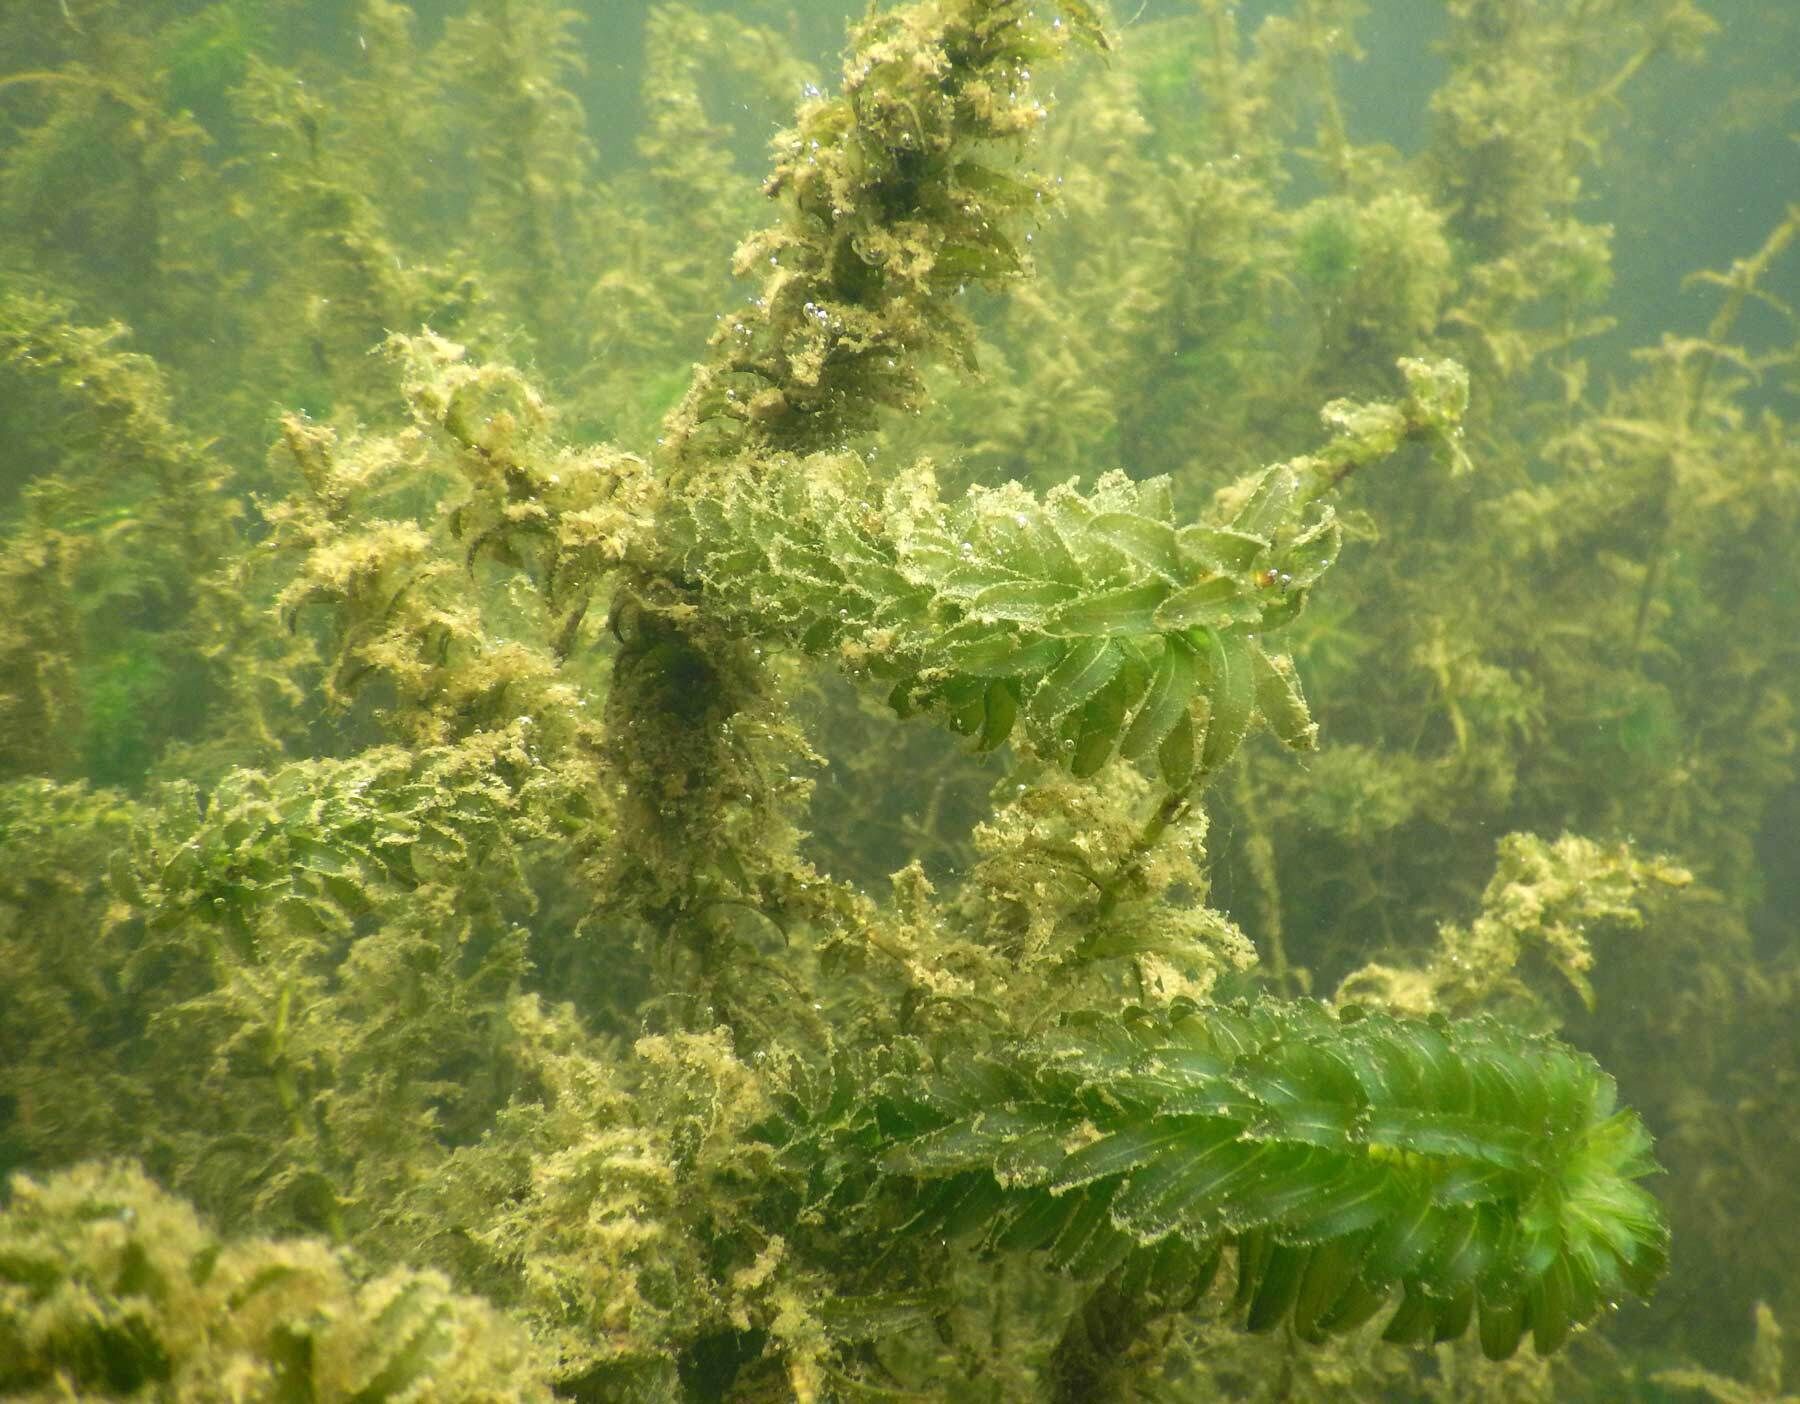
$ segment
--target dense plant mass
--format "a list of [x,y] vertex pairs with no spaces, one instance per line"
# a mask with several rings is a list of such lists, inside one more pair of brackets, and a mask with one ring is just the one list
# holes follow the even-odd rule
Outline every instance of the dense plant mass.
[[683,3],[563,10],[537,0],[67,0],[0,13],[0,1173],[0,1390],[7,1398],[724,1401],[894,1398],[1538,1401],[1778,1397],[1781,1325],[1800,1313],[1793,843],[1800,578],[1793,208],[1776,180],[1697,198],[1681,173],[1791,166],[1797,17],[1771,0],[1726,32],[1693,0],[1443,0],[1420,31],[1351,0],[1144,5],[912,0],[855,17],[835,76],[844,7]]

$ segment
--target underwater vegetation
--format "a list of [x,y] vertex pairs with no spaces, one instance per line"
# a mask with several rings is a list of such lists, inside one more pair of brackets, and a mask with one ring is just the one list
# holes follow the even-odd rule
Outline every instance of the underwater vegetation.
[[[1146,5],[913,0],[860,13],[766,3],[564,9],[534,0],[57,0],[0,13],[0,1173],[0,1396],[23,1399],[860,1401],[1781,1399],[1783,1333],[1800,1316],[1800,942],[1793,919],[1800,485],[1793,283],[1800,215],[1774,180],[1717,229],[1673,216],[1679,167],[1793,160],[1796,18],[1772,2],[1728,29],[1694,0],[1442,0],[1418,34],[1354,0]],[[1380,100],[1403,67],[1416,112]]]

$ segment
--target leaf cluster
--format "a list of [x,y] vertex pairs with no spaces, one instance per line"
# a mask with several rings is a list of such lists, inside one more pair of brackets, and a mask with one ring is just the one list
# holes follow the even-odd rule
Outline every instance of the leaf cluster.
[[[158,1171],[220,1213],[353,1237],[383,1217],[389,1196],[485,1123],[509,1095],[511,1072],[498,1050],[506,1003],[529,966],[526,921],[538,900],[526,864],[532,845],[591,834],[605,823],[581,771],[537,762],[528,728],[414,755],[374,747],[347,761],[298,762],[270,773],[236,771],[202,801],[191,786],[171,786],[150,804],[91,796],[75,787],[9,786],[0,805],[0,831],[9,847],[37,836],[42,857],[0,886],[5,950],[18,956],[18,979],[0,998],[7,1058],[0,1093],[10,1111],[10,1158],[41,1164],[99,1152],[154,1155]],[[71,1047],[83,1049],[80,1075],[59,1070]]]
[[1291,747],[1310,748],[1315,731],[1290,664],[1266,652],[1257,637],[1292,620],[1336,558],[1341,538],[1331,507],[1311,511],[1319,495],[1355,468],[1389,454],[1407,437],[1448,433],[1464,393],[1453,370],[1410,367],[1416,393],[1404,406],[1335,404],[1325,414],[1338,435],[1315,456],[1265,469],[1215,521],[1176,525],[1169,482],[1108,474],[1086,495],[1069,482],[1038,498],[1020,486],[973,490],[955,504],[941,504],[929,473],[906,475],[877,493],[853,456],[783,462],[732,477],[682,504],[691,542],[682,565],[751,631],[781,636],[808,653],[835,656],[855,674],[889,687],[889,702],[900,715],[929,710],[985,750],[1006,742],[1020,720],[1034,750],[1082,778],[1115,756],[1144,761],[1178,791],[1222,768],[1258,717]]
[[552,1398],[543,1361],[522,1330],[477,1297],[457,1293],[440,1273],[399,1270],[375,1276],[316,1239],[239,1238],[227,1243],[189,1208],[133,1168],[90,1162],[42,1179],[13,1177],[0,1218],[0,1390],[17,1400],[158,1398],[174,1401],[213,1400],[226,1388],[236,1398],[366,1402],[377,1404],[418,1398],[546,1404]]
[[1543,1354],[1626,1291],[1646,1292],[1666,1266],[1667,1225],[1639,1181],[1653,1170],[1647,1134],[1634,1114],[1615,1111],[1613,1084],[1589,1058],[1487,1022],[1415,1022],[1352,1010],[1337,1017],[1306,1003],[1203,1008],[1178,1000],[1163,1014],[1088,1015],[1016,1047],[905,1052],[874,1082],[834,1082],[822,1103],[789,1098],[773,1134],[809,1167],[808,1194],[850,1213],[877,1181],[899,1180],[868,1221],[872,1231],[974,1238],[992,1250],[1043,1250],[1054,1265],[1082,1277],[1185,1278],[1202,1291],[1227,1243],[1236,1249],[1238,1302],[1252,1331],[1289,1323],[1308,1342],[1359,1325],[1405,1288],[1383,1334],[1395,1342],[1447,1341],[1477,1318],[1484,1352],[1503,1359],[1528,1331]]

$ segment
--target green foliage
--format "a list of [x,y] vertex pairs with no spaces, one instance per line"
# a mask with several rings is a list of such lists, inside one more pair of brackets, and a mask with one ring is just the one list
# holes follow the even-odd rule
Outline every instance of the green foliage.
[[[98,1151],[147,1153],[133,1125],[158,1106],[158,1148],[176,1185],[237,1220],[254,1210],[262,1222],[349,1234],[366,1231],[394,1191],[442,1153],[442,1139],[470,1138],[505,1097],[506,1070],[490,1061],[508,1000],[527,965],[525,919],[535,902],[522,864],[532,843],[594,834],[603,823],[579,770],[538,759],[529,726],[455,747],[408,754],[373,747],[353,759],[231,773],[202,802],[189,785],[171,786],[150,806],[23,782],[4,791],[0,828],[9,846],[34,843],[40,858],[0,885],[5,950],[22,963],[20,982],[0,998],[8,1054],[0,1091],[14,1109],[15,1154],[42,1164]],[[78,1088],[57,1089],[57,1067],[71,1046],[82,1048],[90,1072]]]
[[[1256,701],[1253,659],[1279,684],[1295,739],[1305,741],[1308,723],[1290,674],[1279,674],[1246,634],[1300,602],[1255,584],[1264,557],[1302,568],[1301,592],[1335,556],[1335,532],[1327,515],[1276,558],[1271,538],[1234,528],[1188,528],[1185,547],[1170,519],[1166,483],[1142,491],[1119,474],[1084,496],[1070,484],[1039,501],[1021,490],[981,491],[945,509],[928,478],[894,483],[859,531],[857,504],[867,484],[831,482],[827,465],[808,462],[750,489],[692,504],[696,540],[687,567],[757,633],[776,633],[812,653],[833,655],[885,688],[900,715],[930,708],[984,750],[1006,742],[1021,719],[1036,750],[1082,777],[1096,772],[1115,752],[1150,757],[1176,788],[1228,758],[1249,726]],[[1290,503],[1297,494],[1292,472],[1282,468],[1269,488]],[[855,472],[855,460],[830,465]]]
[[1532,989],[1525,976],[1533,965],[1549,967],[1591,1012],[1596,998],[1589,975],[1596,958],[1588,927],[1642,928],[1656,896],[1691,884],[1693,874],[1664,860],[1639,858],[1625,845],[1610,850],[1570,834],[1551,844],[1531,835],[1511,834],[1500,840],[1497,868],[1482,896],[1482,911],[1470,924],[1444,923],[1429,963],[1422,968],[1396,968],[1374,963],[1352,973],[1338,986],[1338,1002],[1353,1001],[1417,1015],[1505,1010],[1514,1021],[1529,1027],[1546,996]]
[[[347,708],[362,693],[383,696],[385,724],[400,734],[430,744],[530,717],[548,746],[593,745],[596,739],[581,712],[594,679],[568,664],[595,591],[609,572],[643,550],[656,493],[639,458],[613,449],[577,449],[559,441],[542,396],[511,368],[468,365],[463,347],[428,334],[385,341],[382,349],[398,367],[414,425],[395,435],[347,435],[294,415],[281,423],[283,449],[304,482],[299,491],[262,509],[280,547],[298,559],[274,601],[290,629],[319,607],[329,611],[333,629],[324,642],[334,664],[323,689],[330,702]],[[494,560],[516,583],[510,599],[485,596],[473,571],[484,560]]]
[[[478,0],[450,20],[436,55],[449,81],[450,148],[466,161],[473,180],[469,211],[470,236],[491,243],[495,256],[488,261],[495,292],[511,307],[530,313],[532,324],[549,331],[557,324],[550,300],[567,282],[592,233],[586,184],[591,175],[594,152],[584,129],[582,107],[568,85],[584,66],[574,39],[581,17],[576,11],[523,0]],[[569,353],[567,343],[554,333],[544,351],[560,362]]]
[[88,668],[80,683],[85,705],[83,751],[84,771],[100,783],[129,783],[146,769],[145,755],[156,730],[155,717],[174,702],[173,674],[160,658],[140,646],[116,653]]
[[1403,406],[1335,404],[1325,414],[1339,434],[1315,456],[1272,467],[1236,491],[1234,508],[1212,521],[1176,526],[1167,479],[1135,483],[1115,472],[1083,495],[1070,482],[1038,499],[1022,488],[978,489],[946,507],[927,473],[900,478],[879,494],[853,456],[784,462],[731,478],[685,505],[693,541],[683,565],[752,632],[781,636],[809,653],[834,655],[853,672],[885,686],[897,713],[931,710],[983,750],[1004,744],[1020,721],[1035,751],[1084,778],[1116,755],[1143,760],[1177,791],[1220,770],[1258,719],[1292,747],[1309,748],[1316,734],[1290,663],[1265,651],[1257,638],[1294,618],[1338,554],[1340,535],[1331,508],[1309,511],[1325,490],[1410,437],[1449,435],[1466,392],[1454,367],[1409,365],[1415,395]]
[[89,1163],[46,1179],[12,1178],[0,1217],[0,1391],[17,1400],[154,1398],[175,1401],[218,1399],[224,1387],[240,1399],[335,1401],[548,1401],[553,1397],[541,1362],[523,1332],[479,1299],[455,1292],[442,1274],[396,1271],[372,1278],[343,1255],[314,1240],[220,1239],[185,1203],[166,1194],[134,1168]]
[[768,1178],[762,1156],[745,1157],[751,1131],[768,1107],[758,1071],[734,1054],[725,1031],[643,1037],[626,1047],[596,1042],[570,1009],[523,999],[508,1009],[515,1058],[540,1094],[509,1108],[497,1132],[463,1154],[413,1197],[401,1234],[443,1244],[517,1309],[556,1357],[560,1379],[596,1377],[621,1390],[669,1387],[675,1361],[694,1367],[690,1343],[811,1311],[813,1294],[795,1290],[809,1265],[787,1261],[782,1239],[752,1214],[755,1192]]
[[[143,1126],[149,1097],[109,1053],[123,1017],[116,978],[124,935],[110,917],[104,877],[115,855],[131,843],[142,812],[115,792],[37,782],[14,782],[0,790],[0,842],[9,858],[0,874],[0,961],[10,973],[0,987],[0,1174],[26,1164],[62,1163],[106,1150],[122,1128]],[[63,1059],[78,1057],[83,1074],[69,1077]]]
[[[1794,1315],[1796,991],[1788,849],[1799,655],[1793,315],[1778,295],[1800,220],[1708,229],[1705,327],[1645,290],[1688,169],[1784,109],[1785,79],[1733,94],[1665,66],[1714,30],[1692,0],[1446,0],[1425,35],[1351,0],[1120,16],[1006,0],[926,0],[865,13],[834,88],[805,49],[837,22],[812,8],[358,0],[340,15],[286,0],[73,0],[0,12],[0,770],[0,1165],[28,1168],[0,1249],[0,1358],[50,1390],[442,1397],[462,1326],[513,1343],[522,1322],[560,1393],[589,1399],[1124,1398],[1603,1401],[1780,1388],[1774,1322]],[[1684,1289],[1600,1325],[1605,1300],[1648,1289],[1665,1247],[1642,1126],[1656,1128]],[[123,1155],[242,1237],[223,1245],[124,1171],[46,1172]],[[1613,277],[1669,336],[1635,353],[1607,328]],[[1782,6],[1758,0],[1715,72],[1793,32]],[[1757,1296],[1770,1301],[1749,1386],[1721,1358]],[[763,231],[727,252],[758,220],[758,146],[779,122]],[[1617,1071],[1639,1123],[1592,1060],[1520,1029],[1555,1030]],[[325,1232],[333,1249],[256,1235]]]
[[1295,252],[1297,266],[1323,304],[1320,334],[1328,342],[1369,354],[1391,344],[1397,351],[1413,345],[1437,325],[1451,289],[1451,251],[1440,214],[1418,195],[1392,192],[1358,203],[1342,197],[1319,201],[1295,214]]
[[252,57],[268,47],[270,36],[264,0],[224,0],[201,9],[167,27],[158,37],[159,61],[165,69],[170,101],[176,105],[215,116],[228,91],[242,81]]
[[[60,301],[11,291],[0,297],[0,384],[9,423],[17,423],[21,491],[4,505],[17,517],[0,558],[0,715],[6,735],[0,753],[7,772],[69,774],[77,762],[103,782],[137,783],[181,724],[168,716],[177,700],[200,707],[240,689],[213,664],[208,635],[243,622],[245,603],[222,599],[209,575],[235,545],[236,504],[224,502],[215,514],[196,514],[192,501],[221,494],[225,467],[172,418],[166,376],[152,359],[124,348],[125,327],[81,325]],[[252,687],[239,694],[253,708]]]
[[782,200],[784,221],[751,237],[737,250],[735,272],[762,276],[762,292],[749,307],[723,319],[712,340],[713,354],[665,425],[666,456],[675,463],[744,448],[755,453],[839,448],[847,435],[872,429],[885,410],[915,408],[923,402],[922,361],[948,353],[972,364],[972,337],[954,296],[970,283],[991,285],[1017,276],[1025,266],[1015,226],[1043,200],[1043,188],[1002,168],[1048,114],[1031,89],[1031,66],[1051,62],[1066,44],[1070,28],[1091,39],[1093,25],[1069,25],[1021,5],[959,2],[873,14],[854,30],[840,95],[808,100],[778,142],[776,164],[765,190]]
[[[1078,782],[1065,771],[1039,775],[1022,768],[1032,781],[998,789],[992,817],[977,825],[971,841],[975,856],[963,905],[981,945],[1010,972],[999,978],[1006,995],[1046,1017],[1052,1009],[1104,1007],[1121,991],[1158,1006],[1178,996],[1207,999],[1220,979],[1255,966],[1256,948],[1224,913],[1206,904],[1208,816],[1202,807],[1122,768],[1097,781]],[[966,977],[976,999],[995,983],[995,972],[974,969]],[[964,974],[955,961],[939,957],[937,979]]]
[[[742,138],[760,118],[775,126],[789,120],[795,94],[817,88],[816,75],[780,33],[723,10],[708,12],[677,3],[649,6],[643,20],[642,128],[634,142],[640,165],[621,173],[606,218],[610,255],[595,284],[582,377],[605,386],[596,402],[614,435],[645,443],[689,388],[691,365],[670,363],[669,348],[703,346],[721,306],[732,298],[728,253],[763,214],[757,194],[762,150],[746,160]],[[680,240],[669,238],[671,226],[685,231]]]
[[1194,1278],[1202,1290],[1225,1243],[1237,1250],[1237,1300],[1252,1331],[1289,1323],[1308,1342],[1363,1323],[1404,1286],[1385,1338],[1410,1343],[1457,1337],[1478,1313],[1481,1344],[1491,1359],[1509,1356],[1526,1332],[1546,1354],[1625,1291],[1646,1292],[1666,1266],[1667,1228],[1639,1179],[1652,1172],[1648,1135],[1634,1114],[1615,1111],[1613,1083],[1587,1058],[1489,1023],[1431,1024],[1294,1004],[1205,1009],[1178,1002],[1166,1014],[1086,1017],[1014,1049],[944,1049],[923,1065],[903,1053],[873,1089],[842,1089],[822,1108],[793,1104],[781,1134],[798,1138],[812,1162],[809,1192],[819,1201],[853,1202],[868,1191],[854,1167],[874,1165],[906,1182],[896,1196],[903,1232],[974,1236],[991,1249],[1045,1250],[1053,1264],[1083,1277]]

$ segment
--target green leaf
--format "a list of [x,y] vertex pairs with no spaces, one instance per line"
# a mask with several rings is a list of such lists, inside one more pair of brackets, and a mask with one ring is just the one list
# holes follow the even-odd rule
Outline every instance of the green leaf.
[[1081,38],[1103,52],[1110,51],[1111,45],[1105,34],[1098,9],[1086,0],[1062,0],[1058,7],[1068,17],[1072,30]]
[[1307,1341],[1356,1326],[1400,1292],[1386,1338],[1418,1344],[1460,1336],[1479,1315],[1483,1351],[1502,1358],[1530,1331],[1540,1350],[1553,1350],[1625,1290],[1647,1291],[1666,1261],[1667,1227],[1639,1181],[1653,1171],[1641,1122],[1612,1110],[1612,1084],[1588,1057],[1489,1021],[1422,1023],[1373,1013],[1342,1020],[1312,1002],[1201,1008],[1179,1000],[1166,1011],[1074,1016],[1050,1033],[980,1052],[947,1040],[932,1066],[909,1056],[851,1125],[885,1128],[886,1146],[837,1142],[838,1111],[790,1149],[821,1167],[876,1162],[888,1173],[880,1188],[899,1202],[869,1215],[871,1232],[970,1233],[991,1248],[1042,1251],[1063,1270],[1091,1278],[1122,1268],[1130,1280],[1151,1280],[1164,1260],[1201,1271],[1229,1244],[1238,1260],[1237,1306],[1253,1331],[1289,1323]]
[[1154,1162],[1170,1150],[1188,1145],[1193,1135],[1193,1127],[1186,1121],[1159,1122],[1146,1119],[1126,1125],[1071,1152],[1050,1178],[1048,1188],[1054,1193],[1080,1188],[1106,1178],[1122,1177],[1148,1162]]
[[1258,632],[1269,632],[1280,628],[1293,620],[1303,610],[1307,597],[1307,591],[1300,588],[1292,588],[1275,593],[1262,606],[1254,625]]
[[1203,656],[1207,673],[1206,688],[1210,709],[1199,762],[1203,773],[1213,774],[1231,758],[1248,731],[1256,700],[1252,662],[1253,645],[1241,634],[1206,629]]
[[939,692],[939,702],[953,731],[962,736],[972,736],[984,731],[987,713],[986,687],[983,679],[976,677],[958,677],[943,685]]
[[1179,582],[1185,575],[1175,529],[1167,523],[1133,513],[1101,513],[1088,525],[1091,532],[1137,563],[1147,567],[1172,582]]
[[1084,778],[1097,772],[1111,757],[1119,739],[1127,709],[1135,701],[1149,680],[1145,670],[1128,659],[1108,683],[1076,713],[1071,739],[1073,743],[1069,759],[1069,770],[1078,778]]
[[1196,731],[1192,711],[1188,710],[1182,713],[1158,746],[1158,769],[1165,782],[1172,790],[1183,791],[1191,785],[1195,777],[1198,755]]
[[1149,685],[1119,743],[1120,753],[1128,759],[1135,759],[1153,751],[1186,714],[1200,677],[1194,651],[1182,637],[1168,636],[1153,669]]
[[1039,193],[1037,187],[1021,182],[974,161],[960,162],[953,168],[952,177],[954,181],[974,193],[993,197],[1009,205],[1022,208],[1033,203]]
[[1342,532],[1334,514],[1328,508],[1320,520],[1301,534],[1280,554],[1279,569],[1287,578],[1282,584],[1289,589],[1302,589],[1315,583],[1335,562],[1340,551]]
[[971,602],[989,590],[1021,583],[1011,570],[994,562],[968,557],[959,557],[959,564],[945,571],[936,581],[936,587],[940,593],[958,601]]
[[947,665],[961,671],[988,677],[1021,677],[1041,674],[1055,667],[1069,649],[1068,640],[1019,635],[1008,632],[971,630],[962,640],[954,643],[941,642],[932,652]]
[[1261,617],[1261,603],[1246,595],[1237,579],[1221,574],[1172,593],[1155,612],[1154,625],[1158,630],[1171,631],[1200,627],[1223,628],[1236,624],[1252,623]]
[[967,533],[976,549],[1016,575],[1023,581],[1054,581],[1073,591],[1078,587],[1071,581],[1077,577],[1070,562],[1065,564],[1050,539],[1050,533],[1032,515],[1016,510],[1016,504],[987,502],[983,499],[969,515]]
[[946,542],[928,539],[913,539],[901,542],[898,560],[899,569],[910,583],[936,587],[964,564],[962,556]]
[[1113,1204],[1114,1219],[1129,1231],[1149,1241],[1168,1235],[1190,1220],[1205,1233],[1217,1233],[1222,1215],[1228,1213],[1235,1195],[1254,1186],[1272,1171],[1273,1147],[1240,1139],[1231,1123],[1191,1120],[1185,1139],[1172,1148],[1176,1153],[1160,1157],[1134,1170]]
[[1072,711],[1085,703],[1110,681],[1124,661],[1124,653],[1114,641],[1104,638],[1086,638],[1074,643],[1063,658],[1040,683],[1027,702],[1028,715],[1045,736],[1053,736],[1057,724]]
[[1267,469],[1249,498],[1231,522],[1232,531],[1266,541],[1271,540],[1278,529],[1287,523],[1297,506],[1299,481],[1293,470],[1284,464],[1277,464]]
[[1283,743],[1293,749],[1307,751],[1315,749],[1319,727],[1312,719],[1291,660],[1285,655],[1269,655],[1258,645],[1252,645],[1252,661],[1255,672],[1255,699],[1257,709],[1264,721]]
[[1246,571],[1269,545],[1266,539],[1233,529],[1197,524],[1178,529],[1177,537],[1184,573],[1189,576],[1201,573],[1226,574]]
[[1020,266],[1018,254],[1008,239],[994,227],[971,224],[960,230],[961,240],[943,243],[938,249],[929,274],[932,278],[953,280],[997,277],[1017,272]]
[[1007,620],[1039,626],[1054,608],[1077,598],[1080,592],[1073,586],[1057,581],[1020,581],[1003,582],[982,590],[969,601],[968,608],[973,617],[985,620]]
[[988,752],[1003,744],[1011,734],[1018,713],[1018,696],[1012,683],[998,678],[989,683],[985,696],[985,708],[983,722],[976,744],[977,752]]
[[1126,635],[1151,633],[1158,628],[1159,609],[1168,595],[1168,586],[1159,580],[1129,587],[1092,593],[1058,609],[1045,626],[1049,632],[1065,635]]

